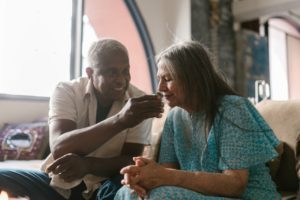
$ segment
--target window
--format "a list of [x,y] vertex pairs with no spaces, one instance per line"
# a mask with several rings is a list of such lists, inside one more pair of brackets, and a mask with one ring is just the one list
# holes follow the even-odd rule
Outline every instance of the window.
[[281,100],[296,99],[300,99],[300,83],[299,79],[300,73],[300,65],[299,67],[300,59],[299,55],[300,53],[300,37],[299,24],[295,23],[292,19],[288,18],[278,17],[273,17],[268,20],[269,45],[270,63],[271,96],[273,100]]
[[141,17],[135,4],[134,1],[128,0],[124,1],[114,0],[84,0],[83,25],[82,64],[82,74],[85,75],[85,69],[88,64],[86,59],[87,51],[92,42],[100,38],[107,37],[114,38],[123,43],[128,48],[130,63],[131,83],[148,93],[152,93],[155,88],[156,72],[154,64],[154,59],[152,47],[150,42]]
[[0,0],[0,98],[10,96],[28,99],[35,97],[49,97],[54,87],[58,82],[72,79],[85,74],[85,68],[87,65],[85,57],[91,42],[103,37],[112,37],[122,42],[128,48],[130,57],[132,81],[131,82],[146,92],[151,93],[155,87],[155,73],[154,58],[151,44],[148,37],[147,46],[145,42],[146,33],[141,33],[141,23],[136,23],[137,19],[141,20],[135,11],[135,18],[132,17],[131,13],[135,7],[134,1],[80,0],[65,1],[57,0],[46,1],[34,0]]
[[53,87],[57,82],[70,79],[70,53],[72,5],[72,1],[50,0],[52,1],[28,0],[0,0],[0,79],[0,94],[6,94],[19,95],[42,96],[46,97],[50,95]]

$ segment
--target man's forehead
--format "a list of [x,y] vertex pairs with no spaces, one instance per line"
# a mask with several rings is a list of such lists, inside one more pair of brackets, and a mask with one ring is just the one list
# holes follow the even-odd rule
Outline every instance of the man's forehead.
[[129,62],[129,59],[127,54],[125,53],[115,52],[117,53],[112,52],[110,53],[109,53],[102,55],[98,57],[98,62],[101,63],[106,64],[115,63],[117,62],[122,63],[122,62],[124,63]]
[[98,63],[98,65],[94,67],[102,71],[103,70],[118,70],[128,68],[130,68],[130,64],[129,64],[128,60],[118,60],[114,59],[116,60],[107,61]]
[[94,67],[98,67],[100,65],[107,65],[117,63],[127,63],[129,62],[129,58],[127,52],[120,50],[116,50],[106,49],[108,50],[103,50],[97,53],[98,54],[91,55],[89,56],[89,60],[90,66]]
[[109,59],[101,60],[99,61],[97,66],[100,68],[105,67],[111,67],[126,66],[124,67],[128,66],[129,68],[129,60],[124,58],[125,59],[115,58],[111,58],[113,59]]

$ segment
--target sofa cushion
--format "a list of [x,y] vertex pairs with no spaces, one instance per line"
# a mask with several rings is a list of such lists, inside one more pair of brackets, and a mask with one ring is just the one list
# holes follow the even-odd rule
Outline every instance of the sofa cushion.
[[38,121],[31,123],[9,124],[5,124],[0,133],[0,142],[1,146],[0,151],[0,160],[30,160],[43,159],[48,152],[49,148],[49,136],[48,125],[47,121]]
[[158,157],[160,146],[161,137],[163,130],[164,124],[168,114],[170,107],[167,105],[165,105],[164,108],[164,112],[161,118],[154,118],[152,122],[151,139],[150,145],[146,148],[143,154],[143,156],[148,157],[148,158],[153,160],[158,161]]
[[[300,160],[297,158],[300,154],[299,150],[300,126],[300,100],[279,101],[265,100],[255,105],[257,109],[263,117],[273,130],[276,135],[280,141],[284,142],[284,148],[283,153],[281,157],[280,164],[278,171],[276,175],[275,180],[279,190],[292,191],[297,191],[299,186],[298,177],[296,172],[300,170],[299,165]],[[298,174],[300,175],[300,171]]]

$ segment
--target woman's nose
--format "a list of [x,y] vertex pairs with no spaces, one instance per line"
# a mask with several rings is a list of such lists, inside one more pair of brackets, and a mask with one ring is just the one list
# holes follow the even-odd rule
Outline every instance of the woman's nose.
[[164,83],[160,80],[158,83],[157,90],[158,91],[164,91],[165,89]]

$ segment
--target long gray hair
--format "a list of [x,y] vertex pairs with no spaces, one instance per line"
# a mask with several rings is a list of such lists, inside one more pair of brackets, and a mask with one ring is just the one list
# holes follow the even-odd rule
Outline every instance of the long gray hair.
[[209,52],[201,43],[194,41],[187,41],[179,43],[173,45],[161,52],[157,57],[157,63],[161,63],[170,74],[174,81],[181,87],[185,97],[184,102],[186,105],[190,105],[194,110],[204,112],[205,116],[205,132],[208,134],[218,109],[218,102],[220,98],[225,95],[235,95],[237,94],[226,82],[214,66]]

